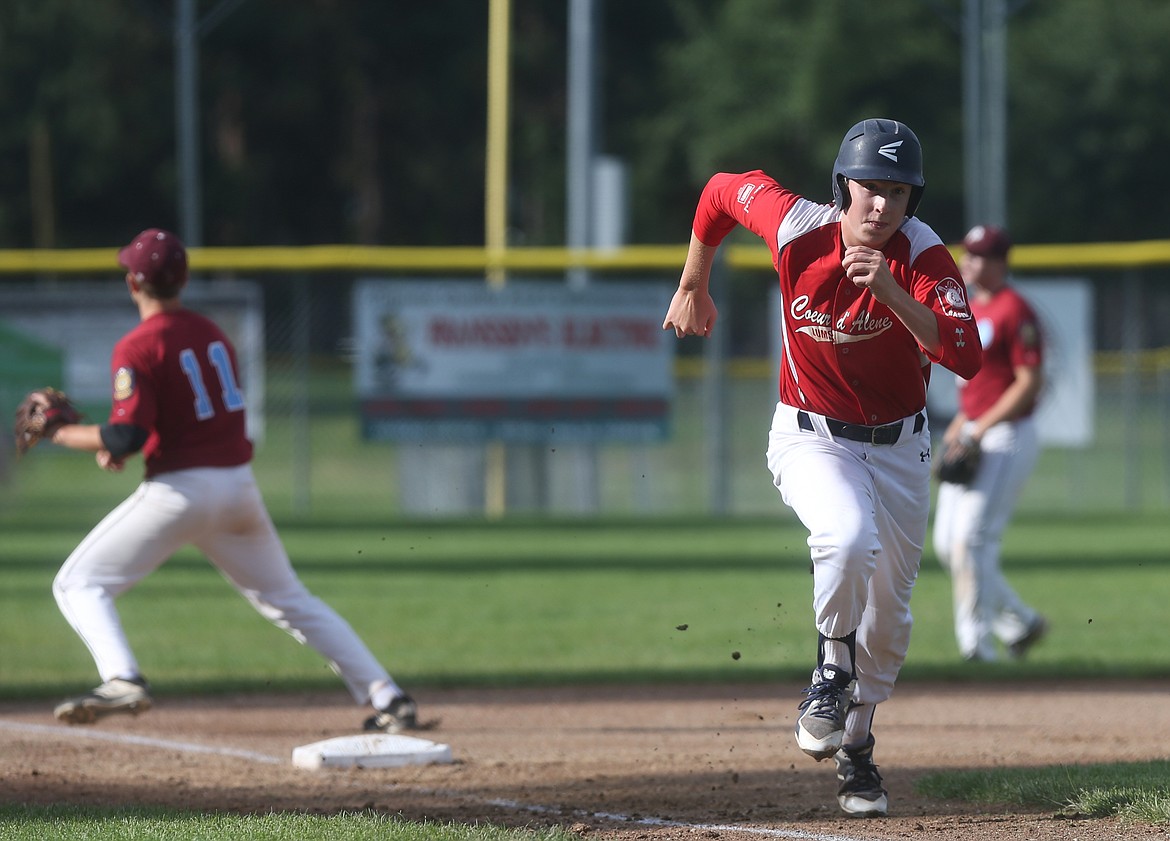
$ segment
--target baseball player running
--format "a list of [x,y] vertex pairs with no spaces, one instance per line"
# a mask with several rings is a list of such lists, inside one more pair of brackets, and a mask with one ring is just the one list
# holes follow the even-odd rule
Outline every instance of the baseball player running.
[[872,726],[875,706],[889,697],[907,651],[912,620],[909,603],[926,535],[930,492],[930,437],[925,408],[929,362],[936,362],[967,378],[979,370],[981,352],[958,269],[940,238],[914,215],[925,187],[920,143],[908,126],[889,119],[867,119],[848,129],[832,171],[832,205],[819,204],[792,193],[761,171],[713,175],[699,198],[686,263],[663,325],[680,336],[709,336],[718,317],[708,286],[717,246],[738,223],[768,243],[779,278],[782,312],[779,326],[782,350],[779,396],[769,435],[767,463],[782,497],[808,529],[813,571],[813,605],[818,638],[816,665],[795,725],[798,747],[817,760],[834,757],[839,780],[838,803],[848,815],[886,815],[889,799],[874,762]]
[[955,635],[962,657],[973,662],[998,659],[997,640],[1011,657],[1020,657],[1047,632],[1047,620],[1020,599],[1003,575],[1000,564],[1001,538],[1022,490],[1038,459],[1039,443],[1033,415],[1043,383],[1042,335],[1037,317],[1030,305],[1008,282],[1009,234],[1001,227],[979,225],[966,234],[960,267],[968,289],[985,360],[980,371],[968,381],[959,380],[960,409],[946,430],[942,443],[948,457],[974,451],[979,454],[974,474],[968,483],[943,481],[939,487],[933,537],[936,553],[952,579]]
[[124,633],[114,601],[186,545],[197,546],[262,616],[323,655],[341,676],[358,704],[370,702],[374,711],[364,729],[393,732],[418,726],[416,704],[391,678],[345,620],[307,590],[295,574],[265,506],[251,471],[252,444],[245,436],[245,414],[234,347],[214,322],[184,307],[179,298],[188,277],[187,253],[178,238],[165,231],[149,228],[118,253],[130,296],[139,309],[141,323],[118,341],[112,355],[113,408],[106,424],[65,424],[52,434],[53,443],[95,453],[98,467],[119,472],[130,455],[142,451],[146,478],[133,494],[104,518],[68,557],[52,584],[60,610],[91,652],[103,683],[92,691],[61,703],[54,711],[58,720],[81,725],[112,713],[141,713],[152,706],[150,691]]

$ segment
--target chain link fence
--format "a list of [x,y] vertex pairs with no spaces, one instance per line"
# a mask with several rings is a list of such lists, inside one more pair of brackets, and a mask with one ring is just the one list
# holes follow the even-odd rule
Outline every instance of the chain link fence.
[[[757,342],[769,329],[767,307],[744,289],[770,287],[769,277],[754,272],[726,279],[716,338],[679,340],[675,365],[675,388],[667,440],[645,444],[509,445],[494,453],[492,445],[362,441],[353,387],[353,346],[348,313],[335,302],[344,295],[344,283],[314,279],[267,278],[264,298],[283,302],[268,308],[268,378],[267,419],[275,445],[261,450],[256,461],[289,512],[308,514],[375,502],[390,516],[484,516],[493,457],[502,459],[506,516],[788,516],[764,463],[767,430],[776,398],[775,363]],[[1047,446],[1021,500],[1020,511],[1084,513],[1160,510],[1170,507],[1170,281],[1163,273],[1100,273],[1083,276],[1092,288],[1091,439],[1082,446]],[[935,411],[931,428],[940,433],[949,418]],[[646,275],[647,282],[675,282],[673,277]]]
[[[245,288],[261,314],[260,372],[244,385],[262,387],[263,424],[257,435],[256,471],[277,518],[418,517],[746,516],[791,517],[773,487],[764,460],[768,426],[776,397],[775,366],[768,341],[772,331],[767,296],[775,278],[757,259],[726,267],[717,279],[721,319],[711,340],[686,339],[676,342],[675,381],[666,437],[660,441],[514,444],[365,440],[355,386],[356,348],[351,293],[358,277],[419,278],[418,266],[359,272],[309,264],[302,270],[266,264],[260,270],[216,271],[216,281],[193,278],[193,291],[226,277]],[[1090,284],[1092,302],[1091,439],[1082,447],[1047,447],[1021,499],[1020,510],[1070,514],[1164,510],[1170,506],[1170,269],[1154,266],[1073,272]],[[0,311],[0,398],[13,407],[29,384],[45,385],[55,369],[8,322],[7,308]],[[0,281],[5,301],[29,301],[44,293],[53,307],[67,306],[73,277],[46,277],[11,270]],[[674,286],[683,251],[673,249],[668,259],[613,261],[598,271],[621,270],[622,279]],[[461,266],[429,265],[432,276],[485,277],[471,259]],[[564,283],[564,276],[551,270],[564,254],[531,261],[550,283]],[[41,347],[53,347],[52,330],[37,330]],[[940,433],[948,419],[934,412],[931,428]],[[1020,277],[1044,277],[1043,266],[1030,266]],[[108,282],[112,295],[125,294],[122,280]],[[503,505],[489,508],[494,482]],[[109,347],[96,356],[108,360]]]

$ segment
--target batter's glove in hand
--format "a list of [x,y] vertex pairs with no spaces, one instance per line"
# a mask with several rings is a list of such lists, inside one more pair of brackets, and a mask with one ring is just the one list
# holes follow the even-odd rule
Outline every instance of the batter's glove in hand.
[[977,445],[963,448],[956,454],[948,454],[943,456],[936,465],[935,473],[939,481],[961,485],[969,485],[974,478],[980,462],[981,452]]
[[29,392],[15,412],[14,439],[17,452],[22,455],[46,437],[50,438],[61,426],[80,422],[82,417],[67,395],[62,391],[48,387]]

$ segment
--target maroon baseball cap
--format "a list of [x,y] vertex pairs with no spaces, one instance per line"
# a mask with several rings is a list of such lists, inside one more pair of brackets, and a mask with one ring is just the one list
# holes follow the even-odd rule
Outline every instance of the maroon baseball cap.
[[118,261],[121,266],[136,274],[139,280],[158,290],[174,289],[183,285],[187,279],[188,263],[186,250],[181,240],[171,232],[152,227],[142,232],[118,252]]
[[977,225],[969,231],[963,241],[963,246],[968,253],[979,256],[1005,259],[1012,245],[1010,237],[1003,228],[993,225]]

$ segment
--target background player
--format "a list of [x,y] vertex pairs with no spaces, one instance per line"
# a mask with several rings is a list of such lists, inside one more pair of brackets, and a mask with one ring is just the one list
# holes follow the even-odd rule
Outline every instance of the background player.
[[1033,415],[1043,384],[1042,337],[1039,322],[1029,303],[1008,283],[1009,234],[1000,227],[979,225],[966,234],[960,268],[966,282],[984,353],[982,370],[968,381],[959,380],[959,411],[944,433],[943,445],[948,455],[958,456],[965,451],[981,450],[976,471],[970,483],[940,483],[933,535],[935,551],[952,578],[955,635],[962,657],[974,662],[998,659],[997,639],[1012,657],[1020,657],[1047,632],[1047,621],[1019,598],[1002,573],[1000,562],[1002,536],[1024,486],[1038,459],[1039,443]]
[[111,713],[140,713],[152,705],[149,689],[123,631],[114,601],[187,544],[197,547],[265,618],[322,654],[345,682],[354,698],[375,708],[364,729],[394,732],[418,726],[416,704],[390,677],[346,621],[304,587],[293,570],[255,482],[251,467],[252,445],[245,435],[245,416],[235,351],[227,337],[212,321],[184,307],[179,296],[188,279],[187,254],[181,242],[170,232],[149,228],[118,253],[130,296],[139,309],[141,323],[118,341],[112,355],[113,404],[107,424],[67,424],[53,433],[53,443],[95,453],[99,467],[118,472],[132,453],[143,452],[146,479],[130,497],[104,518],[71,554],[55,578],[53,590],[61,611],[91,652],[103,683],[92,691],[61,703],[54,712],[58,720],[86,724]]
[[780,282],[782,355],[778,402],[770,431],[767,461],[781,495],[808,529],[813,568],[815,621],[819,636],[817,662],[795,730],[800,748],[816,759],[835,757],[840,781],[837,800],[847,814],[885,815],[889,800],[873,761],[872,723],[875,706],[889,697],[907,650],[912,619],[908,605],[926,535],[930,492],[930,438],[925,413],[927,363],[934,360],[968,378],[978,369],[981,355],[956,265],[939,237],[914,215],[924,187],[920,141],[906,125],[892,120],[868,118],[846,133],[832,172],[833,205],[818,204],[793,194],[761,171],[713,175],[699,199],[686,264],[663,325],[679,335],[709,335],[718,316],[707,287],[717,246],[740,223],[768,242]]

